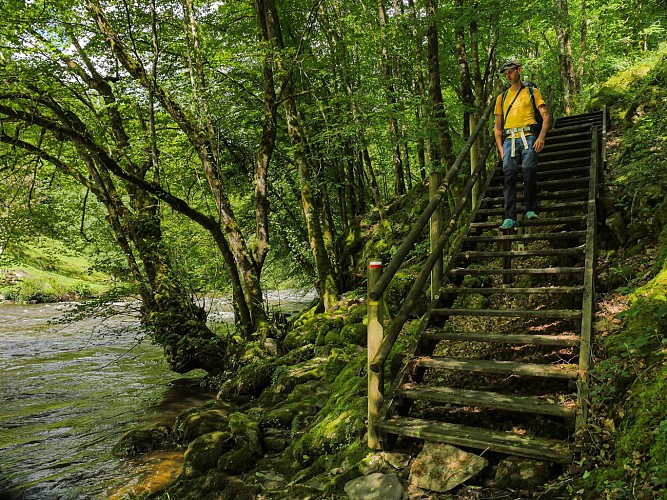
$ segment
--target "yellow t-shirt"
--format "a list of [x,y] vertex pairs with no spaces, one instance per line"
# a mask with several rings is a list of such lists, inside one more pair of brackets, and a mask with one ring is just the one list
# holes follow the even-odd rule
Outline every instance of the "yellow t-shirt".
[[[503,109],[501,112],[502,94],[498,96],[495,106],[494,114],[504,116],[507,114],[504,125],[504,129],[525,127],[537,123],[535,118],[529,90],[526,88],[522,88],[508,115],[507,110],[517,94],[511,89],[508,90]],[[545,104],[541,93],[538,88],[533,88],[535,102],[537,107]]]

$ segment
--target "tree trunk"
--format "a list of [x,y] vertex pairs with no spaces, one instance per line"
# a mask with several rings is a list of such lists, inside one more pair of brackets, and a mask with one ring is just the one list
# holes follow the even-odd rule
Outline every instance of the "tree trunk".
[[452,140],[450,135],[446,109],[443,101],[440,77],[438,38],[438,33],[436,21],[437,7],[436,0],[425,0],[428,22],[427,30],[428,50],[428,60],[429,92],[431,108],[431,116],[437,132],[438,144],[437,157],[436,150],[432,151],[433,156],[432,165],[436,171],[443,171],[442,161],[447,165],[453,164],[455,157],[452,148]]
[[[415,44],[415,60],[416,74],[413,80],[413,90],[419,95],[420,106],[415,108],[415,121],[417,130],[423,130],[425,117],[429,115],[426,112],[426,93],[422,65],[422,39],[418,36],[417,21],[418,17],[414,3],[414,0],[408,0],[410,10],[413,20],[412,36]],[[424,138],[423,134],[417,134],[417,154],[420,170],[420,175],[422,183],[426,182],[427,175],[426,168],[426,157],[431,158],[431,141],[429,137]]]
[[[263,300],[259,274],[261,270],[257,265],[236,220],[222,181],[224,177],[217,162],[217,149],[210,140],[212,132],[207,125],[199,127],[173,97],[150,76],[140,62],[135,59],[109,23],[97,0],[86,0],[86,7],[96,22],[99,29],[111,50],[128,73],[145,88],[151,91],[187,137],[198,156],[215,202],[221,222],[224,226],[227,240],[244,285],[242,296],[234,298],[246,301],[245,309],[249,311],[249,318],[244,318],[248,333],[254,330],[265,318],[265,312],[262,304]],[[200,86],[202,76],[198,76]],[[202,112],[207,113],[207,107]]]
[[[311,168],[307,153],[307,145],[300,126],[296,101],[294,97],[292,81],[292,69],[285,66],[280,54],[275,54],[274,61],[280,74],[285,75],[282,96],[287,126],[287,130],[293,150],[300,185],[301,204],[308,231],[308,237],[310,246],[315,262],[317,274],[317,284],[318,292],[326,310],[330,309],[338,299],[337,280],[326,250],[321,222],[321,216],[314,199],[317,189],[311,172]],[[272,40],[279,51],[284,49],[277,9],[273,0],[264,0],[264,14],[269,31],[272,35]],[[258,5],[263,0],[256,0]]]
[[404,169],[401,154],[399,125],[395,115],[396,101],[396,94],[394,86],[392,82],[393,74],[393,69],[390,62],[386,30],[387,18],[383,3],[383,0],[378,0],[378,15],[381,32],[381,55],[383,70],[383,75],[385,82],[387,99],[389,103],[389,128],[393,144],[394,191],[396,195],[402,195],[406,193]]
[[556,0],[557,13],[555,26],[558,45],[560,73],[566,114],[570,114],[573,110],[572,95],[575,88],[575,78],[570,35],[571,25],[567,0]]
[[580,91],[583,85],[585,74],[586,57],[587,47],[587,14],[588,16],[586,0],[582,0],[581,11],[580,34],[580,48],[578,70],[577,87],[577,91]]

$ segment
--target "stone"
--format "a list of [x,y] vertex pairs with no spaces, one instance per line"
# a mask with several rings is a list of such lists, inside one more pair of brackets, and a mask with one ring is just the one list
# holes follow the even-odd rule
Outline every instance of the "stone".
[[349,499],[354,500],[401,500],[404,496],[404,489],[399,479],[396,475],[390,474],[374,473],[367,476],[363,476],[352,480],[345,484],[344,489]]
[[184,443],[188,443],[202,435],[217,431],[222,431],[227,430],[228,426],[230,412],[227,409],[219,409],[200,410],[184,413],[177,418],[176,428],[179,439]]
[[403,469],[409,465],[411,459],[411,455],[405,453],[389,452],[383,452],[382,456],[386,462],[390,464],[394,469]]
[[190,443],[184,455],[184,465],[182,475],[183,478],[191,478],[202,474],[208,470],[216,467],[218,461],[221,455],[230,450],[233,442],[230,433],[218,431],[200,436]]
[[410,484],[418,488],[439,492],[446,492],[478,474],[488,465],[488,461],[482,457],[469,453],[447,444],[425,442],[422,450],[415,459],[412,465],[409,478]]
[[265,352],[271,356],[275,357],[279,357],[282,353],[282,348],[278,340],[271,338],[266,338],[263,343],[263,348],[264,352]]
[[516,456],[511,456],[500,461],[496,470],[495,481],[497,487],[505,489],[524,489],[533,490],[542,486],[551,479],[551,467],[549,463]]
[[118,456],[134,456],[146,453],[155,450],[161,450],[171,446],[171,428],[162,425],[158,425],[154,427],[146,429],[135,429],[128,432],[123,436],[113,449],[113,453]]

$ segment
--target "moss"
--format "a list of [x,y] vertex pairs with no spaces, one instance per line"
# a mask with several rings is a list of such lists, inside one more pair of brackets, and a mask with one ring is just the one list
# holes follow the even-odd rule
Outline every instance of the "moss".
[[307,321],[301,322],[299,326],[287,333],[283,342],[284,347],[289,350],[301,347],[305,345],[315,343],[321,330],[327,330],[331,328],[327,316],[322,315],[310,317]]
[[330,353],[325,368],[325,376],[326,380],[332,381],[336,379],[336,378],[349,362],[351,357],[349,353],[346,350],[337,348],[333,348]]
[[324,378],[325,374],[325,367],[327,358],[317,357],[296,365],[291,366],[278,372],[272,384],[272,391],[278,393],[290,393],[295,386],[311,380]]
[[263,448],[262,437],[258,422],[248,416],[247,414],[237,412],[230,415],[229,420],[229,430],[237,445],[241,444],[246,447],[255,454],[260,454]]
[[200,436],[190,443],[184,455],[184,463],[182,475],[183,478],[190,478],[198,476],[210,469],[216,467],[218,460],[222,454],[230,450],[234,444],[234,440],[229,432],[217,431]]
[[230,408],[205,409],[195,408],[183,413],[177,418],[175,426],[176,434],[180,442],[187,443],[202,435],[216,431],[228,429],[229,416],[231,412]]
[[339,450],[363,436],[365,429],[365,421],[367,409],[365,367],[367,360],[366,352],[364,351],[349,362],[335,379],[330,392],[331,396],[324,407],[317,415],[309,430],[294,443],[290,446],[289,451],[298,462],[304,464],[312,464],[317,457]]
[[266,387],[270,384],[272,375],[277,365],[276,360],[260,359],[255,362],[242,367],[233,378],[225,382],[221,387],[217,395],[218,399],[228,400],[232,400],[236,399],[240,396],[257,395]]
[[147,429],[135,429],[125,433],[113,449],[113,453],[118,456],[134,456],[146,453],[155,450],[165,449],[172,445],[172,433],[170,428],[162,425],[158,425]]
[[349,324],[343,327],[343,328],[340,332],[341,342],[342,340],[343,345],[353,345],[366,346],[367,342],[367,329],[366,325],[357,323],[358,324]]
[[324,341],[324,345],[331,346],[343,346],[344,342],[339,330],[331,330],[326,334]]
[[367,306],[364,302],[363,304],[357,304],[352,306],[347,314],[345,314],[344,321],[344,325],[348,325],[356,323],[362,323],[367,313]]
[[232,450],[220,456],[217,465],[217,469],[225,474],[236,475],[251,470],[255,465],[260,456],[258,452],[251,450],[248,446],[244,446],[239,449]]

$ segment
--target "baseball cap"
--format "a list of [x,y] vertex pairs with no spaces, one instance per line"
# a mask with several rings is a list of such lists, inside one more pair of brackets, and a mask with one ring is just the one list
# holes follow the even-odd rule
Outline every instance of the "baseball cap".
[[521,62],[517,59],[508,59],[503,65],[500,70],[500,73],[504,73],[505,70],[509,68],[521,68],[522,66]]

